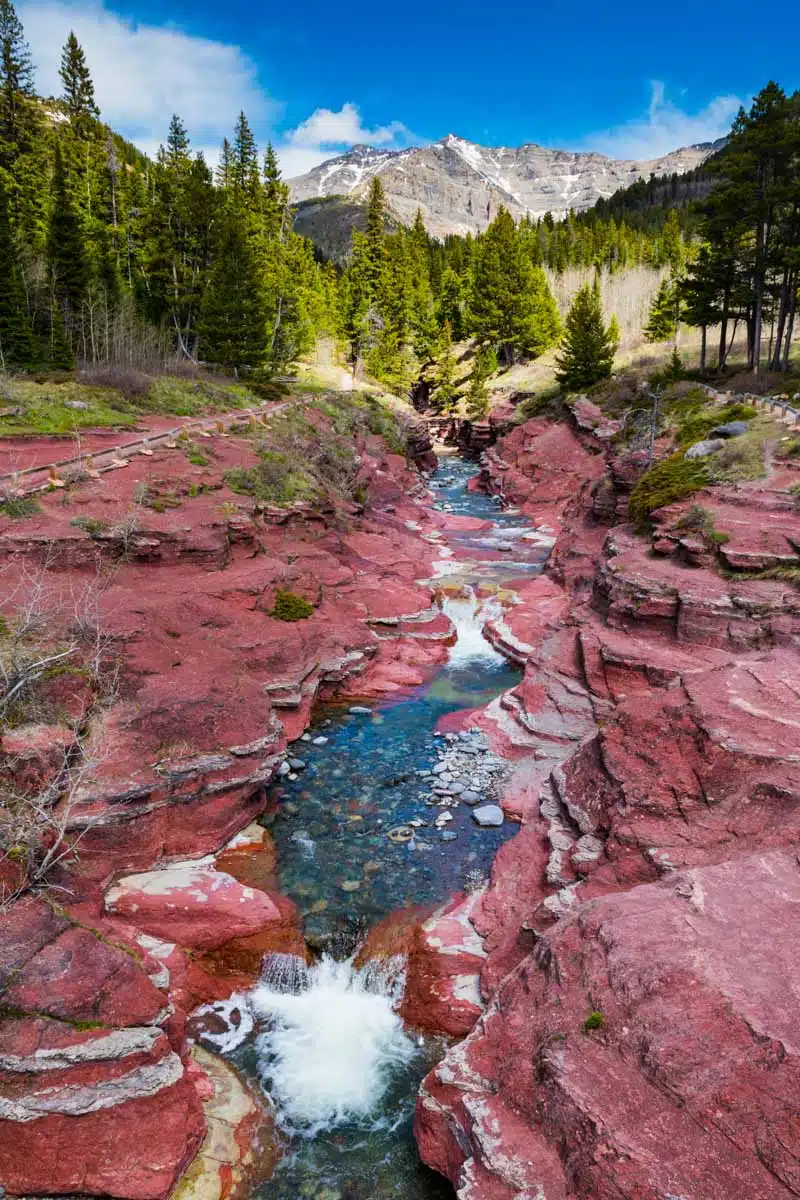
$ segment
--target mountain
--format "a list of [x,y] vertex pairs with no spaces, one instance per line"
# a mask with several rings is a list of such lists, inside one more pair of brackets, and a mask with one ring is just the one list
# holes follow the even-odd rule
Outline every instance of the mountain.
[[365,197],[372,177],[381,174],[390,210],[401,222],[410,223],[419,207],[429,232],[439,237],[455,233],[480,232],[489,224],[502,204],[518,219],[526,215],[537,217],[549,212],[558,219],[571,209],[581,211],[640,179],[656,175],[682,174],[702,164],[722,143],[707,143],[683,148],[656,159],[644,161],[616,160],[594,152],[570,152],[545,148],[532,143],[516,148],[486,148],[451,134],[440,141],[425,147],[391,151],[359,145],[290,181],[293,202],[308,201],[339,195],[357,202]]

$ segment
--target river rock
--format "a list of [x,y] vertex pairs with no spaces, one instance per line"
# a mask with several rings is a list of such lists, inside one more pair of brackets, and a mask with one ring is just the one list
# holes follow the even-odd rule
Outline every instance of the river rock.
[[479,793],[471,789],[466,789],[460,793],[460,800],[465,804],[472,806],[479,804],[482,798]]
[[348,712],[353,715],[372,715],[372,711],[369,707],[357,705],[349,706]]
[[504,821],[504,814],[502,808],[494,803],[473,808],[472,813],[473,820],[480,826],[485,827],[498,827],[502,825]]

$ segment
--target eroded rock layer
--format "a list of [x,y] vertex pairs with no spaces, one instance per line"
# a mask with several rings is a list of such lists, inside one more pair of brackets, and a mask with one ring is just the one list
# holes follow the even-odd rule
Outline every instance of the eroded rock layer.
[[[711,489],[654,514],[652,537],[638,534],[626,523],[627,495],[643,463],[614,456],[619,425],[582,400],[566,422],[528,421],[484,453],[484,484],[519,506],[555,544],[547,574],[518,590],[518,602],[486,629],[490,640],[525,666],[520,685],[471,718],[517,766],[502,803],[524,826],[497,854],[490,886],[469,909],[483,1012],[474,1029],[427,1078],[418,1103],[416,1133],[424,1160],[451,1178],[461,1200],[676,1200],[734,1200],[796,1196],[800,1188],[797,1049],[792,1018],[800,993],[800,972],[793,949],[798,937],[800,781],[800,600],[791,575],[799,566],[800,517],[792,489],[800,473],[785,462],[756,482]],[[443,940],[453,919],[444,913],[426,934],[425,949],[458,953]],[[725,537],[692,540],[689,528],[698,514]],[[435,988],[435,972],[428,968],[424,986]]]

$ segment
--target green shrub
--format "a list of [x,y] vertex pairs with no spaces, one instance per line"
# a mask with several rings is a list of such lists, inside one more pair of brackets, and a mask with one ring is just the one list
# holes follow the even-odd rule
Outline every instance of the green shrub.
[[773,431],[770,423],[758,422],[747,433],[731,439],[709,459],[708,468],[709,476],[713,482],[730,483],[762,478],[766,475],[765,456],[766,443]]
[[628,507],[629,515],[636,528],[642,531],[646,530],[651,513],[657,509],[677,501],[704,487],[709,482],[706,464],[700,459],[685,460],[683,450],[675,454],[651,467],[639,480],[631,492]]
[[583,1030],[587,1033],[595,1030],[599,1030],[605,1028],[605,1017],[601,1010],[592,1010],[583,1022]]
[[310,618],[314,611],[314,607],[310,602],[290,591],[277,589],[275,599],[274,606],[269,615],[274,618],[282,621],[293,622]]
[[90,535],[102,533],[107,527],[107,523],[104,520],[90,517],[78,516],[71,520],[70,525],[82,529]]
[[0,503],[0,516],[5,516],[11,519],[23,519],[34,515],[40,512],[40,506],[34,497],[28,496],[12,497]]
[[733,403],[721,409],[708,408],[689,410],[679,425],[678,434],[679,445],[687,446],[702,440],[716,427],[737,420],[752,421],[758,414],[752,406],[740,403]]

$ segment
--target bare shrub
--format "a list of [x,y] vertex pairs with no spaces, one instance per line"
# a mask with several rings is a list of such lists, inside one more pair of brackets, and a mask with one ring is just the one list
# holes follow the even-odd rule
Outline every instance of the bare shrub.
[[152,377],[137,367],[127,364],[108,362],[88,364],[81,368],[78,377],[80,382],[91,386],[115,389],[129,399],[146,396],[152,384]]
[[96,709],[112,704],[117,694],[119,665],[112,636],[103,629],[101,598],[108,584],[99,564],[94,576],[68,593],[46,563],[33,572],[25,568],[0,601],[0,733],[16,728],[65,722],[43,688],[62,671],[77,671],[91,684],[91,702],[88,715],[66,723],[71,730],[62,744],[55,730],[51,756],[32,767],[29,756],[0,752],[0,912],[31,888],[57,886],[52,876],[57,866],[78,859],[80,837],[68,836],[72,816],[87,776],[97,765],[88,753],[89,720]]

